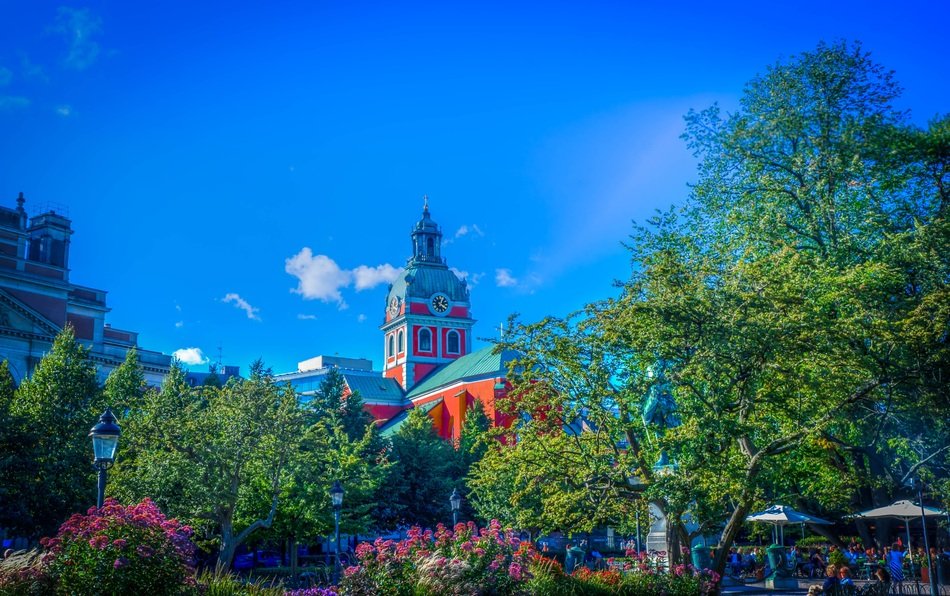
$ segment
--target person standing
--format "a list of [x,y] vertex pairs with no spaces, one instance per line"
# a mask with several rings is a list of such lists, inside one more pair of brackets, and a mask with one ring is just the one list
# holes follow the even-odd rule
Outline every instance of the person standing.
[[838,577],[838,572],[837,567],[833,564],[827,566],[826,571],[826,576],[823,584],[822,585],[822,594],[836,594],[840,585]]
[[901,549],[901,545],[899,542],[895,542],[888,553],[886,562],[891,578],[892,582],[901,582],[904,580],[903,567],[903,562],[905,554]]

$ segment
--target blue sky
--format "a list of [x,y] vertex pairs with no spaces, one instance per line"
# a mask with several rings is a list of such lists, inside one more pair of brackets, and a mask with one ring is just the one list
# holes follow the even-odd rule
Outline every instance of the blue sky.
[[243,366],[260,356],[277,371],[292,370],[298,361],[320,354],[371,358],[379,367],[386,277],[410,255],[409,228],[419,216],[424,193],[449,242],[443,251],[450,265],[469,275],[477,337],[497,337],[499,324],[515,311],[527,320],[566,313],[615,292],[611,284],[629,273],[629,257],[621,246],[635,221],[684,198],[696,165],[680,138],[685,111],[719,102],[727,109],[735,105],[744,83],[775,61],[815,47],[819,40],[861,40],[877,61],[894,70],[905,89],[901,103],[921,125],[947,108],[950,86],[944,30],[950,11],[946,2],[647,3],[625,2],[390,3],[275,1],[255,3],[0,0],[0,201],[11,207],[19,190],[26,194],[28,211],[63,205],[75,223],[70,262],[73,282],[107,290],[113,326],[139,331],[141,346],[165,352],[197,347],[205,357]]

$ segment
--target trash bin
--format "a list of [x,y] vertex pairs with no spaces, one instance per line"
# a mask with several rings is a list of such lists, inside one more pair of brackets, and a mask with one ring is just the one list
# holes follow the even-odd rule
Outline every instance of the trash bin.
[[692,548],[691,556],[693,565],[697,570],[708,569],[712,567],[712,564],[709,547],[701,545],[697,545]]
[[787,562],[787,555],[784,547],[777,544],[773,544],[767,548],[767,555],[771,572],[770,577],[784,577],[788,575]]

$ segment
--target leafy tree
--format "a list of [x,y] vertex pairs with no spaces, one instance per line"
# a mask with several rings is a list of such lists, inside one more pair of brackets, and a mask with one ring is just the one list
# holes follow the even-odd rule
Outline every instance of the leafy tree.
[[393,527],[405,525],[419,525],[425,527],[433,527],[437,524],[452,521],[449,500],[454,484],[455,453],[452,445],[439,437],[428,414],[420,409],[411,409],[406,420],[392,439],[391,456],[392,465],[383,488],[387,497],[381,501],[377,519],[383,527]]
[[[185,381],[183,371],[176,363],[160,391],[148,394],[141,410],[130,413],[126,431],[129,455],[116,466],[114,486],[117,493],[131,501],[148,495],[170,514],[189,520],[216,541],[219,547],[219,565],[230,566],[236,548],[258,530],[270,527],[276,514],[283,485],[302,430],[302,416],[293,391],[289,387],[276,385],[261,363],[252,365],[250,379],[230,382],[221,388],[207,387],[190,388]],[[269,497],[262,503],[258,496],[263,492]]]
[[137,353],[134,347],[128,350],[124,362],[110,373],[106,380],[103,391],[103,397],[105,402],[115,413],[121,417],[123,412],[136,407],[140,404],[144,396],[147,386]]
[[13,408],[16,386],[7,361],[3,360],[0,364],[0,420],[4,421],[0,426],[0,527],[12,529],[17,532],[28,534],[34,531],[29,522],[32,518],[27,497],[32,488],[31,484],[33,476],[33,458],[37,444],[37,436],[30,432],[23,417],[13,412]]
[[10,407],[11,414],[23,421],[28,432],[37,438],[30,458],[33,474],[26,492],[28,516],[21,525],[39,534],[51,535],[62,521],[71,513],[84,510],[95,503],[95,483],[91,465],[91,445],[88,438],[89,429],[94,425],[103,408],[94,366],[89,359],[88,350],[77,341],[71,327],[67,325],[56,338],[49,353],[40,361],[30,378],[23,381],[17,390]]
[[[374,424],[373,418],[364,408],[364,403],[358,392],[350,392],[344,377],[337,368],[331,368],[321,381],[319,387],[308,404],[312,419],[328,425],[341,425],[351,440],[358,440],[362,438],[368,426]],[[374,442],[373,447],[380,448],[380,444]]]
[[[723,116],[717,106],[687,115],[686,141],[700,159],[700,178],[683,207],[661,214],[636,231],[630,246],[635,269],[618,298],[595,304],[570,317],[517,326],[505,343],[524,354],[510,371],[515,387],[508,407],[526,418],[517,433],[541,442],[535,473],[566,469],[570,476],[559,493],[566,500],[581,483],[590,495],[607,501],[639,499],[640,493],[658,503],[669,517],[671,550],[705,528],[689,522],[724,523],[723,544],[733,543],[748,512],[774,498],[839,509],[852,497],[875,500],[901,491],[901,481],[925,463],[929,473],[946,475],[949,407],[942,381],[947,378],[948,264],[946,118],[924,131],[913,128],[892,104],[899,91],[892,77],[856,45],[841,43],[818,48],[772,68],[748,84],[737,113]],[[660,388],[672,397],[676,408],[658,417],[644,415]],[[723,571],[727,549],[720,549],[715,567]]]

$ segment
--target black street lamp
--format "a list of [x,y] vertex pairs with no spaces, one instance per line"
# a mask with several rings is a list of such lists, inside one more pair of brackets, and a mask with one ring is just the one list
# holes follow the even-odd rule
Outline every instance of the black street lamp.
[[930,552],[929,543],[927,535],[926,519],[926,515],[924,507],[922,494],[923,484],[919,477],[913,477],[913,483],[917,491],[918,501],[921,512],[921,516],[923,536],[925,553],[927,557],[929,576],[930,592],[931,596],[937,596],[938,592],[937,581],[937,570],[933,564],[932,556]]
[[340,576],[340,570],[341,566],[340,557],[340,515],[344,493],[344,489],[338,480],[335,480],[330,490],[331,500],[334,512],[335,528],[336,558],[334,572],[334,583],[338,583]]
[[453,527],[458,524],[458,516],[461,504],[462,497],[455,488],[450,498],[450,502],[453,515]]
[[99,421],[91,430],[89,435],[92,439],[94,454],[93,466],[98,472],[97,508],[102,508],[104,500],[104,495],[107,478],[107,471],[113,464],[121,430],[109,407],[100,417]]

